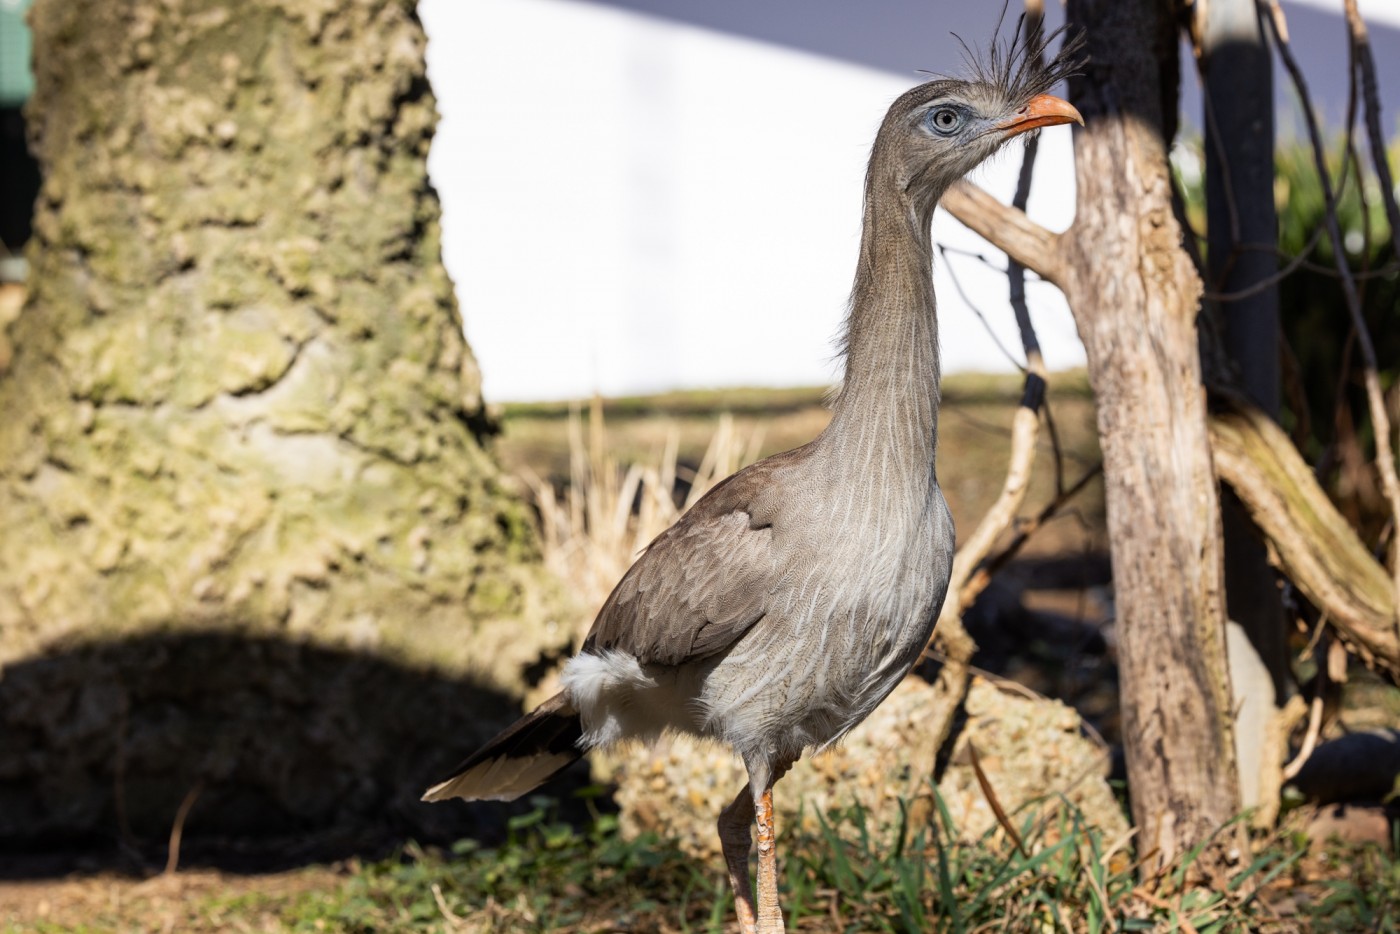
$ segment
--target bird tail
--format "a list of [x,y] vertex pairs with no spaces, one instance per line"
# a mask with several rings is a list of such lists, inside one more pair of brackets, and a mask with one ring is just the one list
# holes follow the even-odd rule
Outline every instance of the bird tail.
[[582,723],[578,713],[561,692],[551,698],[507,728],[459,765],[447,779],[429,788],[423,795],[423,801],[440,801],[458,797],[468,800],[513,800],[537,787],[581,757],[583,753],[578,744],[582,736]]

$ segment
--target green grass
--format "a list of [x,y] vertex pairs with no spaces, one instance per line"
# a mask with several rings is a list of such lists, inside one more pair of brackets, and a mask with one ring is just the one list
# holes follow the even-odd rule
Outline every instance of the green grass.
[[[790,933],[862,934],[878,932],[1101,934],[1138,931],[1189,934],[1400,934],[1400,867],[1393,847],[1324,845],[1287,831],[1272,835],[1214,888],[1192,881],[1193,857],[1188,855],[1157,880],[1140,880],[1128,840],[1106,840],[1066,802],[1013,817],[1023,848],[999,830],[974,841],[959,841],[939,800],[929,822],[882,831],[860,807],[837,810],[779,828],[780,886]],[[468,840],[446,850],[409,845],[390,858],[251,878],[197,872],[116,885],[114,880],[91,880],[82,901],[60,913],[0,916],[0,932],[50,934],[81,932],[344,932],[370,934],[644,931],[711,934],[734,929],[732,901],[719,857],[692,859],[655,834],[626,839],[613,815],[597,814],[585,828],[561,822],[550,800],[537,797],[532,811],[511,821],[506,840],[490,848]]]
[[496,848],[484,848],[467,839],[447,851],[410,846],[394,858],[358,867],[339,890],[305,894],[284,908],[283,917],[289,931],[410,932],[452,928],[459,918],[468,930],[524,932],[653,929],[663,918],[685,930],[716,930],[729,908],[712,867],[688,860],[674,846],[650,834],[624,840],[614,815],[599,815],[582,831],[553,818],[553,809],[546,799],[537,799],[534,811],[510,821],[508,841]]
[[[780,835],[783,901],[790,931],[864,932],[1085,932],[1173,931],[1218,934],[1253,932],[1396,932],[1400,923],[1400,873],[1394,860],[1376,848],[1309,850],[1302,841],[1280,835],[1218,890],[1185,885],[1190,857],[1156,884],[1142,883],[1127,848],[1106,840],[1067,805],[1041,825],[1026,817],[1020,828],[1024,852],[999,832],[972,843],[958,843],[942,804],[930,827],[898,829],[882,838],[859,807],[820,816],[816,831],[793,829]],[[549,801],[537,798],[534,811],[512,822],[508,841],[489,849],[467,840],[449,851],[409,847],[393,858],[356,867],[338,888],[295,896],[275,908],[284,930],[366,932],[460,931],[541,932],[648,931],[721,932],[732,922],[732,903],[719,860],[693,860],[653,834],[624,840],[612,815],[600,815],[584,830],[557,821]],[[240,905],[221,903],[216,912],[225,917],[268,911],[253,898]]]

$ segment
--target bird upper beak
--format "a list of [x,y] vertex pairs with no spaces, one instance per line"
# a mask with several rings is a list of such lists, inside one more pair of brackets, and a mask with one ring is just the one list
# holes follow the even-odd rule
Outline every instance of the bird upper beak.
[[1063,99],[1047,94],[1042,94],[1033,98],[1014,115],[996,125],[1008,139],[1014,136],[1037,128],[1075,122],[1084,125],[1084,120],[1076,108]]

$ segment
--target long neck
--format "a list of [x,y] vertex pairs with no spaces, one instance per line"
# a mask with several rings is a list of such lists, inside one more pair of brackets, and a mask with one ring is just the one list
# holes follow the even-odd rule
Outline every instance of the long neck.
[[938,332],[933,285],[929,223],[934,202],[913,203],[893,176],[873,166],[867,181],[860,256],[845,334],[845,376],[824,441],[845,453],[843,460],[855,464],[878,462],[896,467],[912,483],[921,475],[932,478],[936,450],[940,376]]

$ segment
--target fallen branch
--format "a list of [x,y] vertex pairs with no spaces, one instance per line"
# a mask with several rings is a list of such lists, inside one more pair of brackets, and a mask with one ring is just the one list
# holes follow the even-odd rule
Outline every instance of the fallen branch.
[[1235,395],[1216,394],[1209,429],[1217,476],[1232,487],[1271,546],[1271,560],[1329,619],[1333,627],[1369,666],[1382,670],[1393,680],[1400,680],[1400,643],[1395,592],[1383,566],[1378,563],[1320,486],[1313,473],[1282,429],[1253,405]]

